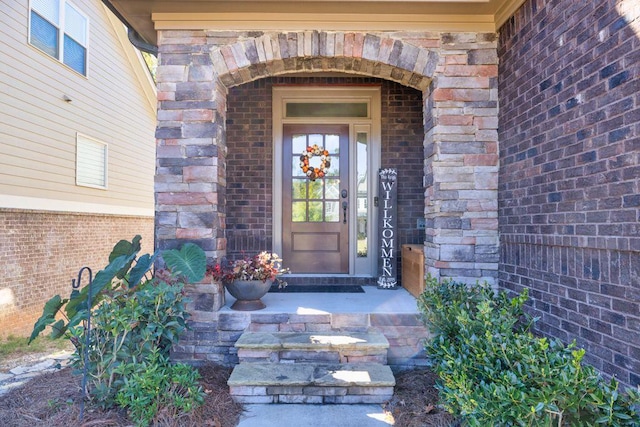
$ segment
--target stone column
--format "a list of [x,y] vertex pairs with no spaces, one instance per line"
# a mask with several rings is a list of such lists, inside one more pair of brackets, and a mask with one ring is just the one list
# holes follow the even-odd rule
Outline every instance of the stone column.
[[425,141],[425,208],[426,228],[425,257],[427,272],[438,278],[450,277],[466,282],[485,280],[494,285],[497,274],[499,257],[498,246],[497,192],[498,178],[498,125],[497,78],[498,72],[495,34],[442,34],[440,46],[440,61],[431,85],[424,93]]
[[[225,161],[226,155],[225,126],[226,87],[219,82],[214,72],[205,35],[203,31],[160,31],[159,36],[159,61],[157,73],[158,97],[158,115],[155,189],[156,201],[155,246],[159,249],[176,248],[187,242],[196,243],[205,250],[208,259],[215,259],[225,255],[226,243],[224,236],[225,220],[224,204],[225,196]],[[211,312],[219,309],[223,303],[224,292],[210,286],[195,289],[194,301],[196,322],[198,311]]]

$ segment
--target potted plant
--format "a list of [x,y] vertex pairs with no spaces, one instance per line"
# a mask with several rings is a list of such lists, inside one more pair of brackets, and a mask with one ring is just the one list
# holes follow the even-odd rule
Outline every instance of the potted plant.
[[252,257],[245,257],[230,263],[221,262],[207,268],[207,272],[213,280],[221,282],[236,300],[230,309],[245,311],[258,310],[267,307],[260,299],[266,294],[275,281],[280,289],[286,286],[286,282],[279,278],[280,275],[287,273],[288,269],[282,268],[282,259],[275,253],[264,251]]

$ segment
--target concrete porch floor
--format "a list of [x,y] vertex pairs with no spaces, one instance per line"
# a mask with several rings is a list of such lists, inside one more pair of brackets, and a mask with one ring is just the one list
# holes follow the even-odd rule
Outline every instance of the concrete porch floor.
[[[322,314],[346,314],[351,313],[356,314],[360,313],[373,314],[419,314],[416,298],[409,293],[403,288],[392,290],[379,289],[374,286],[362,286],[366,293],[267,293],[261,300],[266,304],[266,308],[251,313],[270,314],[286,313],[307,315]],[[236,300],[227,292],[224,306],[218,313],[240,313],[229,308]]]

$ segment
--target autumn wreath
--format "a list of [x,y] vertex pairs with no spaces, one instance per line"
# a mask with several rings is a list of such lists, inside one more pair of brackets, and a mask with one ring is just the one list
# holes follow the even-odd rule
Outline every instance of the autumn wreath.
[[[308,146],[305,151],[300,157],[300,166],[302,170],[309,179],[313,181],[318,178],[323,178],[327,173],[328,169],[330,166],[330,160],[329,152],[318,147],[315,143],[313,146]],[[320,163],[319,167],[310,166],[310,159],[315,156],[320,156],[321,163]]]

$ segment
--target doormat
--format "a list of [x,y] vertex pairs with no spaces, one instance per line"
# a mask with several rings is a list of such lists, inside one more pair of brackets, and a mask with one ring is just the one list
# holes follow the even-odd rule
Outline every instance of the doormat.
[[268,292],[279,293],[365,293],[364,289],[358,285],[287,285],[285,288],[279,289],[277,285],[273,285]]

